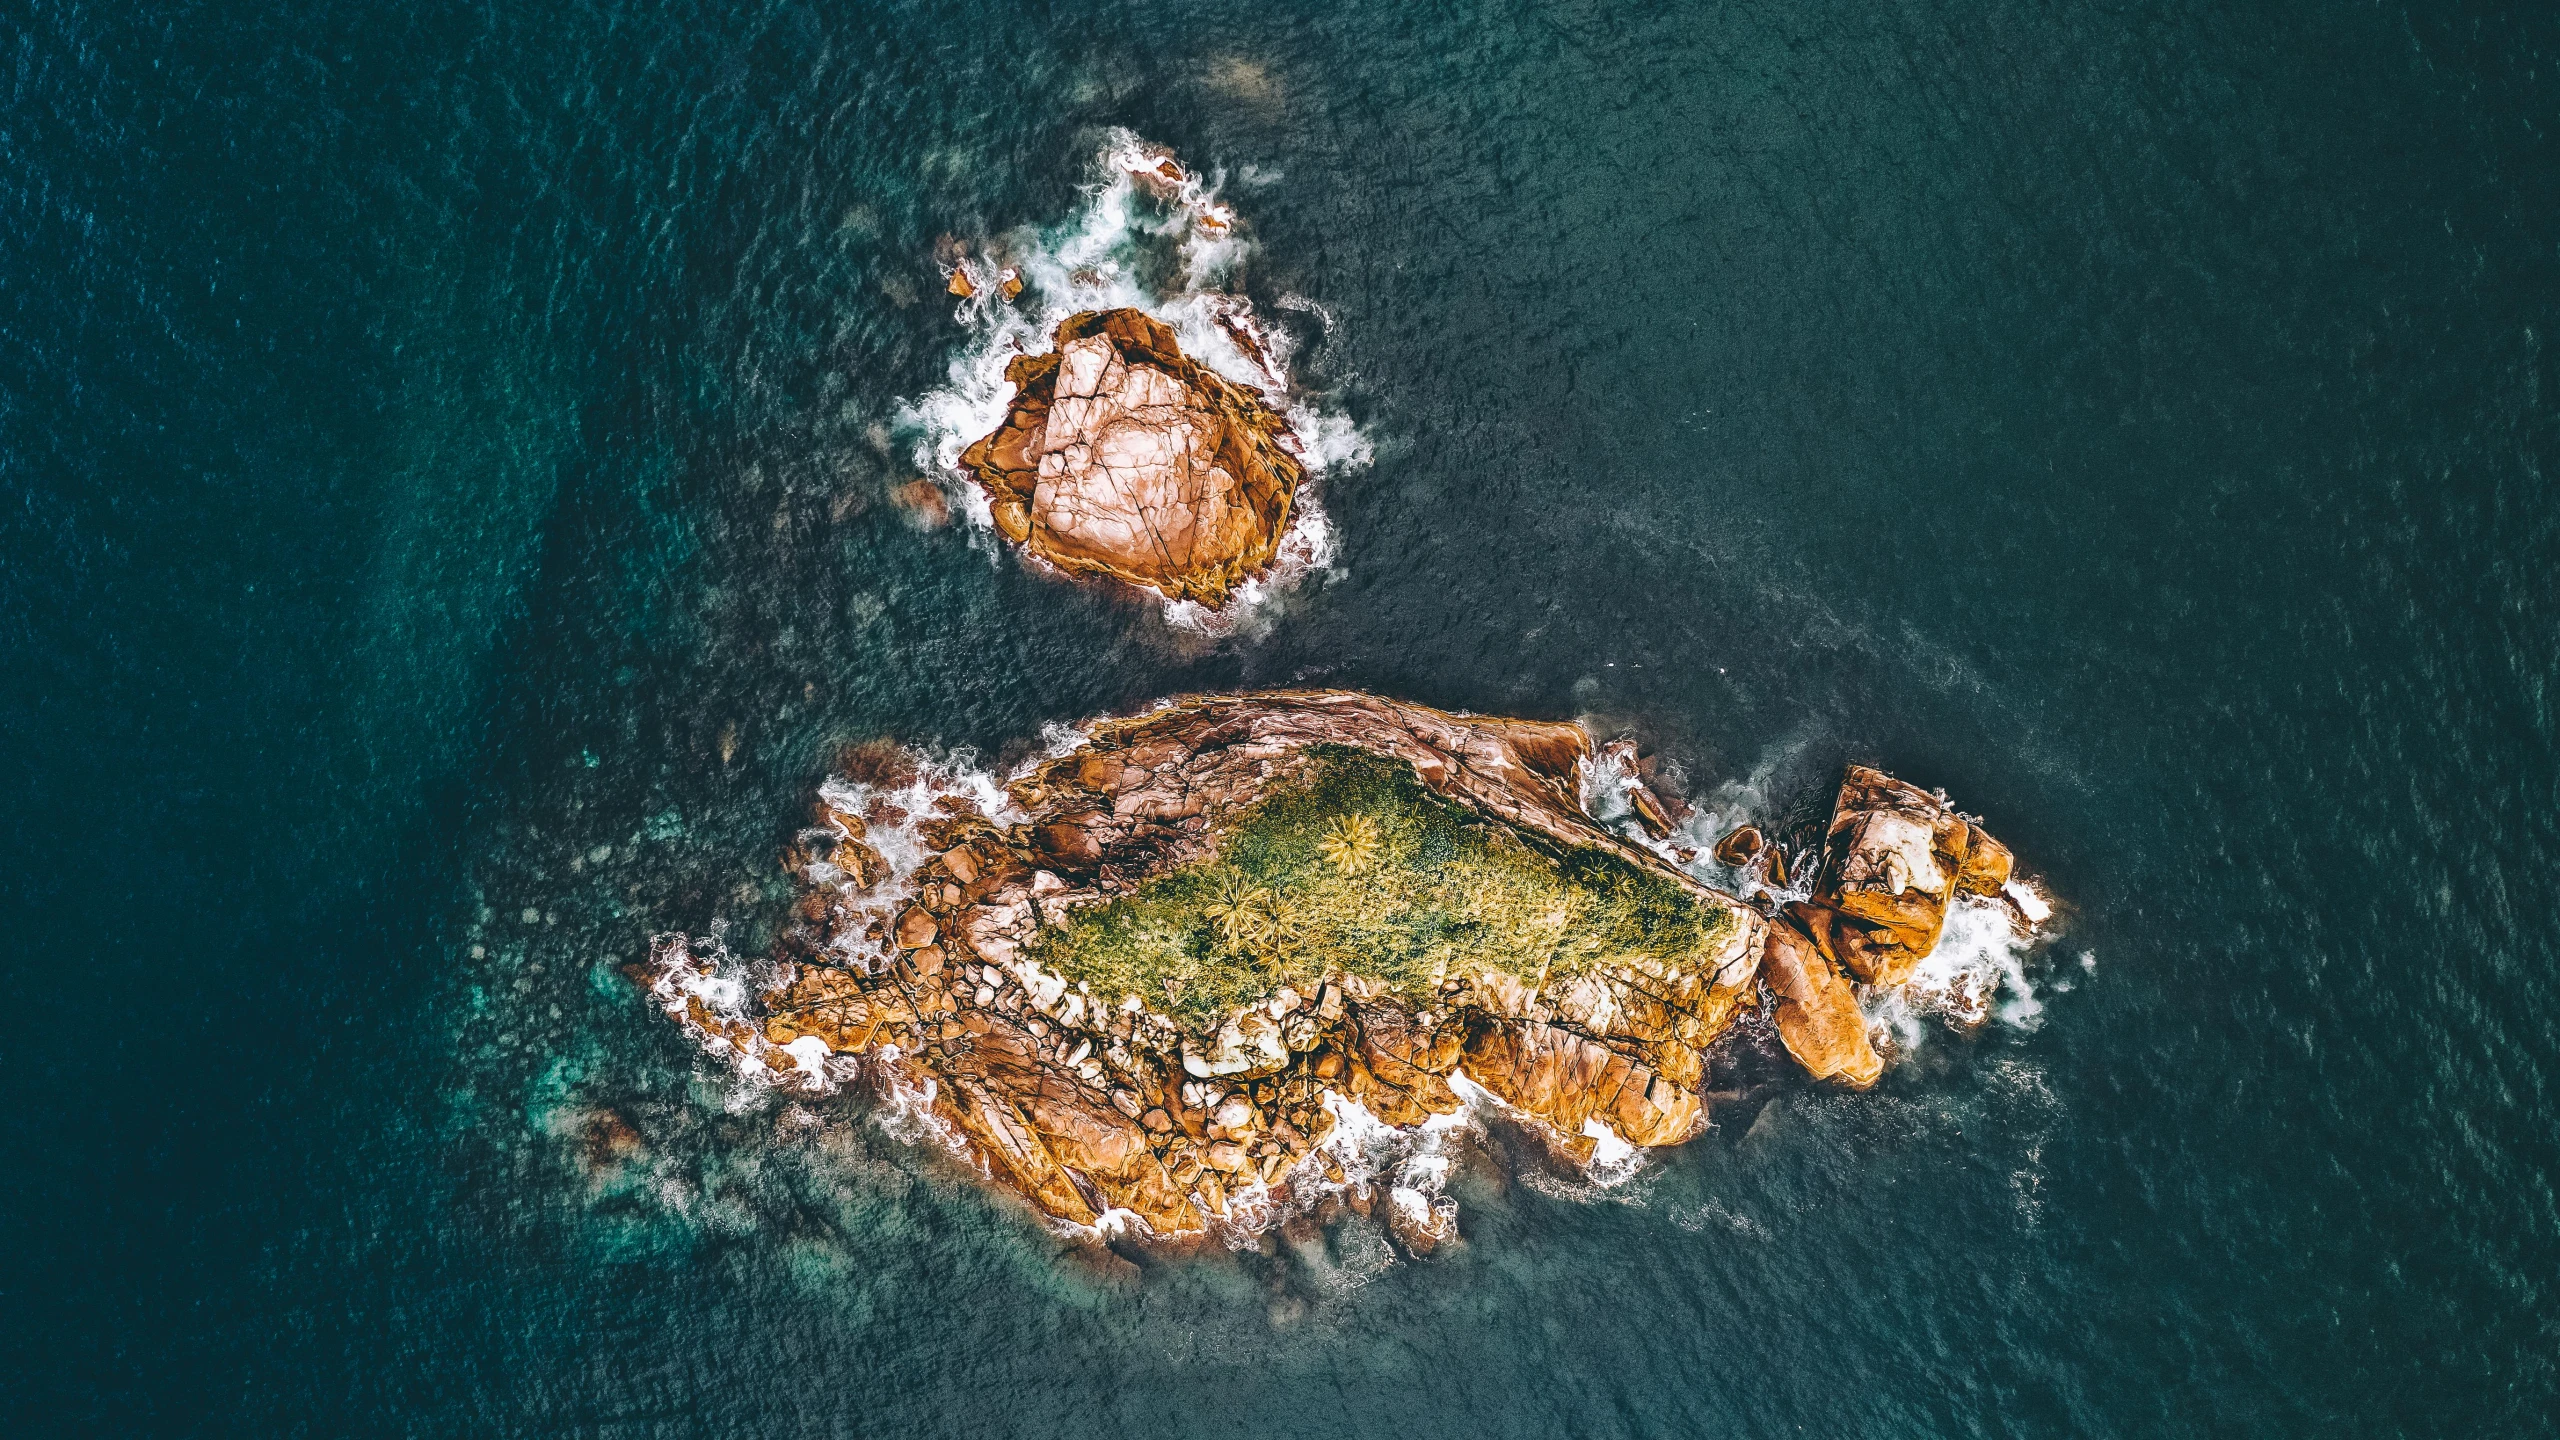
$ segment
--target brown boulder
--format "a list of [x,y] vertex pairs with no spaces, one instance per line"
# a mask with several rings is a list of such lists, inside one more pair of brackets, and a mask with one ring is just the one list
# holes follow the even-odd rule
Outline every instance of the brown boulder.
[[1844,967],[1868,985],[1889,989],[1906,983],[1934,947],[1934,938],[1926,949],[1913,946],[1906,934],[1882,927],[1867,928],[1845,918],[1837,920],[1831,932],[1832,952]]
[[911,908],[901,915],[897,924],[896,937],[901,948],[916,949],[931,945],[937,937],[937,924],[933,916],[920,908]]
[[1458,1237],[1453,1216],[1436,1208],[1422,1192],[1407,1187],[1395,1187],[1388,1192],[1387,1219],[1388,1229],[1399,1245],[1417,1258],[1425,1257]]
[[1135,309],[1079,313],[1059,325],[1054,352],[1016,358],[1005,372],[1018,391],[1002,426],[964,451],[960,463],[986,491],[996,525],[1008,538],[1061,569],[1109,577],[1214,606],[1272,560],[1303,470],[1281,444],[1286,425],[1261,397],[1183,356],[1172,330]]
[[2011,879],[2015,858],[2006,846],[1990,836],[1977,825],[1969,825],[1970,847],[1962,868],[1957,877],[1958,894],[1997,896]]
[[1866,1036],[1865,1022],[1849,985],[1802,925],[1805,906],[1790,906],[1786,916],[1768,927],[1761,972],[1778,999],[1777,1023],[1781,1039],[1791,1055],[1817,1078],[1834,1078],[1863,1090],[1881,1075],[1882,1063]]
[[1066,868],[1081,868],[1099,862],[1103,854],[1101,842],[1087,818],[1078,817],[1034,827],[1031,833],[1033,848],[1044,859]]
[[1702,1126],[1705,1112],[1696,1095],[1609,1047],[1552,1024],[1534,1023],[1493,1025],[1476,1034],[1467,1049],[1464,1066],[1467,1077],[1522,1112],[1546,1122],[1575,1149],[1588,1153],[1587,1124],[1597,1118],[1630,1142],[1642,1145],[1676,1144],[1689,1138]]
[[1719,841],[1712,852],[1716,862],[1730,867],[1742,867],[1762,852],[1765,843],[1761,832],[1753,826],[1744,825],[1730,832]]
[[1143,1135],[1128,1125],[1116,1110],[1097,1105],[1082,1095],[1037,1093],[1026,1101],[1023,1108],[1060,1163],[1085,1175],[1087,1183],[1134,1181],[1154,1169],[1154,1160]]
[[1672,832],[1673,826],[1658,799],[1648,789],[1637,785],[1629,790],[1628,797],[1636,816],[1647,831],[1658,839],[1667,838]]
[[978,1085],[957,1080],[936,1092],[935,1111],[973,1141],[997,1173],[1044,1212],[1078,1223],[1091,1225],[1099,1213],[1054,1156],[1038,1131],[1011,1100]]
[[1897,984],[1937,945],[1949,903],[1957,893],[1994,893],[2009,876],[2008,850],[1953,810],[1944,799],[1868,767],[1852,765],[1846,772],[1827,835],[1815,900],[1857,924],[1841,927],[1836,946],[1841,956],[1872,983]]
[[1693,1089],[1664,1074],[1648,1073],[1645,1066],[1633,1066],[1625,1083],[1620,1086],[1607,1122],[1626,1142],[1643,1148],[1682,1144],[1704,1127],[1705,1107]]

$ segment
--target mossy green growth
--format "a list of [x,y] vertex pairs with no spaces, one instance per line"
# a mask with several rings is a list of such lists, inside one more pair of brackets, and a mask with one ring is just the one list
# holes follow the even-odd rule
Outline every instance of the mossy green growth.
[[1161,876],[1040,936],[1032,951],[1044,965],[1102,998],[1136,994],[1150,1007],[1190,1023],[1205,1022],[1290,984],[1307,993],[1330,971],[1362,975],[1405,994],[1426,995],[1445,974],[1503,970],[1530,982],[1643,959],[1695,970],[1725,941],[1734,917],[1671,882],[1603,852],[1581,849],[1559,858],[1527,843],[1506,825],[1433,793],[1406,763],[1343,747],[1321,747],[1309,779],[1264,799],[1231,828],[1216,860]]

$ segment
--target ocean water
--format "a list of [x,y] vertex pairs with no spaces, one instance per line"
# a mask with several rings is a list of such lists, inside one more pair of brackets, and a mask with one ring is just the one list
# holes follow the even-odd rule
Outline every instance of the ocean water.
[[[0,1427],[14,1435],[2538,1435],[2560,1416],[2560,1200],[2554,1193],[2560,519],[2546,474],[2560,445],[2560,161],[2551,139],[2560,18],[2542,6],[1877,5],[89,5],[22,0],[0,12],[0,882],[16,1017],[0,1041]],[[1519,1165],[1498,1119],[1438,1140],[1466,1243],[1414,1264],[1360,1224],[1229,1253],[1099,1255],[1055,1237],[859,1106],[740,1091],[617,973],[669,929],[759,948],[789,900],[774,858],[839,745],[884,734],[998,767],[1063,723],[1185,689],[1350,685],[1444,706],[1564,718],[1640,739],[1722,814],[1804,815],[1852,759],[1881,764],[1981,812],[2066,906],[2049,945],[1959,936],[1994,989],[1978,1029],[1896,1012],[1906,1053],[1870,1094],[1796,1085],[1604,1183]],[[1201,273],[1128,259],[1131,295],[1166,308],[1221,287],[1272,324],[1325,471],[1303,565],[1237,616],[1186,615],[1045,578],[914,492],[1006,324],[944,296],[936,249],[1137,257],[1152,211],[1111,212],[1106,155],[1122,133],[1175,150],[1240,227]],[[640,1136],[617,1154],[589,1141],[600,1107]]]

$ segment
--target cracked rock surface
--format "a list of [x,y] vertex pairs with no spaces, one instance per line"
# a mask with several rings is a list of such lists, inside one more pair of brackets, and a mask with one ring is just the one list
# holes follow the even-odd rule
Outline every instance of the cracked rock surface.
[[1284,422],[1262,397],[1183,356],[1172,330],[1136,309],[1082,312],[1060,323],[1051,353],[1015,357],[1005,373],[1017,392],[1003,424],[965,450],[959,463],[987,493],[996,526],[1008,539],[1063,570],[1104,576],[1216,607],[1274,558],[1302,474]]

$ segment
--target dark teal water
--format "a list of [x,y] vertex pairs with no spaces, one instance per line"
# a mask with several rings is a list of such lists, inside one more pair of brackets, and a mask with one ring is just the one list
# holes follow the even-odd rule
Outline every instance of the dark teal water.
[[[0,871],[15,1018],[0,1034],[0,1427],[13,1434],[2101,1435],[2546,1434],[2560,1410],[2560,1204],[2553,1191],[2560,782],[2555,743],[2560,158],[2551,141],[2560,22],[2544,7],[1738,4],[1688,7],[17,4],[0,9]],[[884,733],[1001,756],[1040,727],[1189,687],[1353,684],[1445,706],[1603,719],[1720,783],[1809,804],[1849,757],[1880,762],[1978,809],[2076,908],[2036,975],[2042,1022],[1936,1036],[1867,1096],[1800,1088],[1601,1196],[1462,1174],[1467,1246],[1430,1264],[1385,1264],[1374,1239],[1100,1270],[853,1113],[727,1103],[728,1090],[613,972],[664,927],[756,940],[784,903],[771,857],[837,742]],[[1255,236],[1249,290],[1319,300],[1334,320],[1300,365],[1376,451],[1327,490],[1341,554],[1250,638],[1206,645],[1139,606],[1051,584],[888,502],[906,456],[873,441],[959,345],[932,245],[1069,216],[1103,130],[1119,125],[1223,173]],[[591,1180],[570,1130],[596,1104],[629,1113],[651,1151],[621,1179]]]

